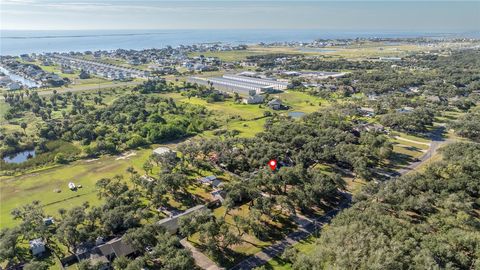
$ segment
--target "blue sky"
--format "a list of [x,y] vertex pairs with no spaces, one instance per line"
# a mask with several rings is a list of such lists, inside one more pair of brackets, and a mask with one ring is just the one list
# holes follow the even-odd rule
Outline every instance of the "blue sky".
[[0,29],[56,30],[77,29],[277,29],[317,29],[351,31],[415,31],[460,32],[480,30],[480,1],[408,1],[404,0],[350,1],[272,1],[255,1],[221,0],[208,1],[196,0],[190,1],[142,0],[138,1],[106,0],[0,0]]

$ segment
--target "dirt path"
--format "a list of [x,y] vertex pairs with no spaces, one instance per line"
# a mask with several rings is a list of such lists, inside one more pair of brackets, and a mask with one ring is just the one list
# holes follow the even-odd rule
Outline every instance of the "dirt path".
[[395,140],[396,139],[404,141],[409,142],[416,144],[419,144],[429,146],[431,145],[431,143],[423,142],[409,139],[398,136],[395,136]]

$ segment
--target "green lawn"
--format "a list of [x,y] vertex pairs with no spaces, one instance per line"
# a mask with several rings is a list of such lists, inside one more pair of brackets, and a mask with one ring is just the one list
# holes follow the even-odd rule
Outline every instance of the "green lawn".
[[290,107],[290,111],[298,111],[306,113],[311,113],[319,110],[323,106],[327,105],[328,101],[324,99],[310,95],[306,93],[292,90],[288,90],[283,93],[272,95],[279,98],[283,102]]
[[[45,207],[46,213],[55,215],[58,209],[63,208],[68,209],[80,205],[87,200],[92,206],[100,203],[96,193],[95,184],[99,179],[120,174],[127,177],[126,169],[131,166],[141,173],[143,173],[142,165],[151,153],[151,149],[137,150],[136,155],[126,159],[117,160],[117,157],[113,156],[103,157],[97,160],[83,160],[67,165],[14,177],[0,177],[0,228],[5,227],[9,227],[15,224],[10,215],[11,210],[21,206],[34,200],[39,200]],[[70,182],[84,186],[75,192],[69,190],[67,185]],[[61,193],[55,193],[54,189],[60,189]]]
[[246,50],[212,52],[190,53],[190,57],[203,55],[206,57],[217,57],[221,60],[230,62],[243,60],[250,56],[273,54],[279,53],[286,54],[300,54],[312,56],[324,56],[337,58],[341,57],[352,58],[361,58],[385,56],[403,56],[412,51],[419,51],[422,47],[415,45],[397,45],[397,46],[373,44],[367,45],[364,44],[360,46],[340,47],[330,47],[315,51],[316,50],[303,50],[302,48],[288,47],[267,47],[251,46]]
[[[329,104],[326,100],[317,97],[311,96],[306,93],[295,91],[286,91],[286,92],[273,95],[271,96],[280,98],[284,103],[291,108],[287,111],[274,111],[268,108],[264,105],[249,105],[240,103],[236,103],[231,100],[223,102],[208,103],[203,99],[193,97],[189,99],[176,92],[162,95],[173,98],[175,101],[201,105],[212,111],[217,115],[217,119],[222,125],[221,129],[234,130],[232,129],[240,130],[240,137],[252,137],[263,130],[266,119],[263,115],[265,111],[275,112],[281,114],[286,114],[291,111],[308,113],[312,113]],[[203,135],[209,137],[213,137],[213,131],[209,131]]]
[[249,105],[238,103],[233,102],[232,100],[228,100],[223,102],[219,102],[209,103],[206,100],[194,97],[189,99],[186,97],[178,93],[170,93],[161,95],[164,96],[171,97],[176,101],[205,106],[209,110],[217,112],[224,116],[240,116],[245,119],[251,120],[253,118],[262,117],[263,113],[266,109],[259,108],[259,105]]
[[[25,174],[20,176],[0,178],[0,227],[12,226],[15,222],[10,215],[11,210],[34,200],[39,200],[44,205],[47,213],[54,214],[61,208],[70,208],[81,204],[85,201],[95,204],[99,203],[94,185],[100,179],[104,177],[111,177],[117,174],[126,175],[126,168],[133,165],[138,172],[143,172],[142,166],[152,150],[139,150],[136,155],[124,160],[116,160],[116,157],[109,156],[93,161],[80,160],[71,164]],[[194,98],[189,99],[177,93],[172,93],[162,95],[171,97],[177,101],[202,105],[214,112],[214,116],[224,129],[233,130],[239,130],[242,137],[252,137],[257,133],[262,131],[267,118],[263,117],[264,112],[270,109],[257,105],[238,104],[230,100],[224,102],[208,103],[204,99]],[[291,91],[278,95],[283,100],[291,107],[290,111],[300,111],[308,113],[320,109],[319,102],[323,105],[325,101],[300,92]],[[27,134],[34,133],[36,118],[28,112],[22,120],[30,123],[27,129]],[[67,186],[69,182],[80,184],[84,187],[75,192],[68,190]],[[104,102],[111,103],[118,95],[105,91]],[[20,130],[19,124],[14,121],[12,124],[1,125],[10,130]],[[210,131],[199,136],[212,137],[214,132]],[[54,112],[53,117],[62,117],[58,112]],[[2,106],[0,114],[4,112],[6,106]],[[55,193],[54,189],[60,189],[61,193]],[[278,113],[286,113],[284,110]]]
[[3,125],[6,120],[4,118],[5,113],[7,112],[10,107],[4,100],[0,100],[0,123],[2,126],[3,128]]

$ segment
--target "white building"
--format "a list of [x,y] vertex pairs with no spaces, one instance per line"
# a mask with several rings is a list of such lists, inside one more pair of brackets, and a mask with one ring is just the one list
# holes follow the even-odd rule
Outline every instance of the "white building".
[[41,238],[40,238],[30,241],[30,249],[32,253],[33,256],[38,256],[43,254],[46,250],[45,245]]
[[229,75],[225,74],[227,75],[223,75],[223,78],[240,82],[244,82],[252,84],[262,85],[265,86],[269,86],[276,90],[284,90],[288,88],[288,83],[286,82],[274,80],[255,78],[245,76],[235,75]]
[[153,152],[154,154],[159,155],[165,155],[163,154],[174,152],[174,151],[166,147],[159,147],[153,150]]
[[250,94],[251,91],[255,91],[257,93],[269,93],[281,90],[287,89],[288,85],[287,82],[272,80],[248,77],[244,76],[232,75],[225,75],[222,77],[205,78],[201,77],[192,77],[188,80],[193,83],[198,83],[204,85],[212,85],[215,87],[217,87],[242,94]]
[[264,102],[264,96],[258,95],[251,95],[248,97],[243,99],[243,103],[248,104],[259,104]]

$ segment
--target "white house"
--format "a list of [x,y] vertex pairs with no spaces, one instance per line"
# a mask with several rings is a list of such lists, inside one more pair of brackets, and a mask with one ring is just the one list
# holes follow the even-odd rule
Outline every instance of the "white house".
[[33,256],[38,256],[43,254],[46,250],[45,245],[41,238],[39,238],[30,241],[30,249],[32,253]]

